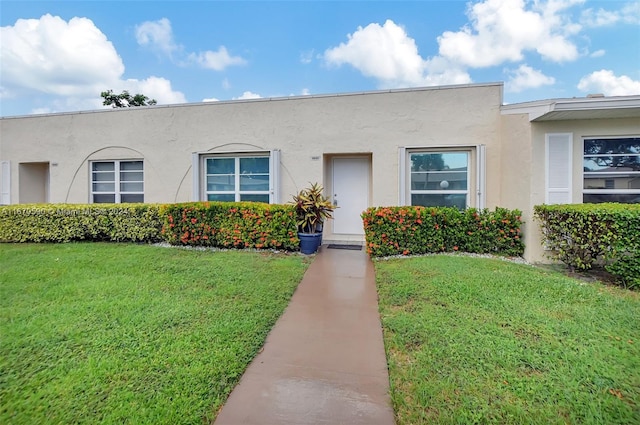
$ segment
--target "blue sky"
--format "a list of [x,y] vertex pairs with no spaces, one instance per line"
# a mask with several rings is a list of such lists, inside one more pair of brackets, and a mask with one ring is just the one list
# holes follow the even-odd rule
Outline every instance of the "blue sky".
[[252,1],[0,1],[0,116],[101,109],[100,92],[108,89],[145,94],[163,104],[350,92],[423,86],[505,81],[505,103],[602,93],[609,96],[640,94],[640,1],[538,0],[406,1]]

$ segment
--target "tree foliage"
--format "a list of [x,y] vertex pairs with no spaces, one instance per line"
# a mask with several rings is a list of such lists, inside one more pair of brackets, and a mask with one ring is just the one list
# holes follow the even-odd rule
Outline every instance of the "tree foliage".
[[443,158],[443,154],[423,154],[411,155],[412,167],[412,171],[440,171],[448,169]]
[[132,95],[126,90],[119,94],[115,93],[111,90],[101,92],[101,96],[104,100],[103,105],[115,108],[131,107],[146,106],[156,105],[157,103],[156,99],[151,99],[145,95],[139,94]]

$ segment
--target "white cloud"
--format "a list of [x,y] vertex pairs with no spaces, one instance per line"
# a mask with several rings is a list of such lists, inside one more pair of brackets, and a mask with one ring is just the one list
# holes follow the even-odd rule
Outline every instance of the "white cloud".
[[163,78],[152,77],[142,80],[123,80],[124,65],[113,45],[90,19],[76,17],[66,21],[57,16],[45,15],[38,19],[21,19],[16,21],[15,25],[0,28],[0,73],[2,77],[1,97],[47,95],[48,105],[41,105],[33,111],[59,112],[73,110],[94,109],[102,107],[101,92],[109,89],[119,92],[126,89],[133,93],[143,93],[161,103],[177,103],[186,101],[182,92],[172,90],[170,81]]
[[572,61],[578,57],[578,49],[569,37],[580,31],[581,27],[571,22],[562,12],[576,4],[581,3],[585,0],[549,0],[545,2],[526,2],[522,0],[487,0],[473,4],[468,10],[467,14],[471,23],[456,32],[446,31],[438,39],[440,55],[455,63],[472,67],[486,67],[498,65],[505,62],[515,62],[523,60],[525,51],[537,51],[543,58],[556,62]]
[[0,28],[0,72],[2,76],[2,94],[10,96],[15,92],[36,91],[59,96],[77,96],[96,95],[119,79],[124,72],[124,65],[113,45],[91,20],[84,18],[72,18],[68,23],[59,17],[46,14],[39,19],[18,19],[14,26],[7,26]]
[[262,98],[262,96],[258,94],[254,93],[250,91],[244,91],[242,95],[238,97],[234,97],[233,100],[240,100],[255,99]]
[[288,96],[292,97],[297,96],[308,96],[312,94],[308,88],[304,88],[298,93],[290,93]]
[[152,76],[142,80],[129,79],[125,81],[123,89],[127,89],[132,93],[142,93],[152,99],[157,100],[158,104],[170,104],[185,103],[186,99],[183,93],[172,89],[170,81],[164,78]]
[[620,23],[629,24],[640,24],[640,2],[636,1],[627,4],[618,10],[606,10],[601,8],[596,10],[592,8],[589,8],[583,11],[581,15],[581,23],[586,26],[591,27],[598,27],[609,26]]
[[224,78],[222,82],[222,88],[226,90],[227,90],[231,88],[231,84],[228,78]]
[[311,48],[311,50],[303,52],[300,55],[300,62],[303,64],[307,64],[311,63],[315,54],[315,50]]
[[136,39],[139,45],[147,47],[171,57],[173,52],[180,48],[173,39],[173,34],[170,21],[166,18],[163,18],[157,21],[147,21],[135,27]]
[[216,98],[206,98],[201,101],[203,102],[217,102],[220,100]]
[[591,59],[592,58],[596,58],[604,56],[606,53],[607,52],[603,49],[602,49],[595,51],[590,54]]
[[31,110],[30,114],[42,114],[69,111],[92,110],[108,108],[102,104],[103,99],[98,97],[87,98],[75,97],[64,97],[62,98],[55,98],[49,101],[47,106],[38,107]]
[[[156,21],[148,21],[136,26],[135,30],[137,43],[143,46],[148,47],[169,57],[173,60],[173,53],[183,51],[184,47],[179,45],[174,41],[174,37],[170,21],[166,17]],[[210,50],[202,52],[186,54],[186,63],[183,59],[175,61],[184,65],[194,63],[204,68],[212,69],[220,72],[229,66],[238,65],[244,65],[247,61],[239,56],[231,56],[225,46],[220,46],[216,52]]]
[[229,66],[236,65],[242,65],[246,64],[246,60],[239,56],[230,56],[225,46],[220,46],[218,51],[209,51],[201,52],[197,54],[193,53],[189,55],[189,60],[205,68],[221,71]]
[[45,114],[52,113],[52,109],[48,107],[38,107],[40,108],[35,108],[31,110],[30,114]]
[[537,88],[546,85],[551,85],[555,83],[555,78],[544,75],[540,70],[536,70],[529,66],[523,64],[515,70],[508,70],[509,79],[505,85],[506,90],[510,92],[520,92],[526,89]]
[[640,94],[640,81],[634,80],[625,75],[617,76],[610,70],[602,70],[592,73],[582,78],[577,86],[580,91],[591,93],[602,93],[608,96],[636,95]]
[[417,46],[414,39],[408,36],[404,29],[396,24],[391,20],[387,20],[382,26],[376,23],[372,23],[365,27],[360,27],[352,34],[348,34],[348,41],[325,51],[324,58],[328,64],[338,66],[345,64],[349,64],[366,76],[378,79],[380,87],[400,87],[424,85],[469,83],[470,79],[469,75],[441,58],[425,60],[419,55]]

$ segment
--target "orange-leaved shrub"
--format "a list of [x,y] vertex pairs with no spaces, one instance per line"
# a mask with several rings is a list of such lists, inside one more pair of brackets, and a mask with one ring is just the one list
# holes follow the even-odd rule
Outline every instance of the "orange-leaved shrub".
[[408,255],[445,252],[489,253],[508,256],[521,256],[524,251],[521,232],[521,211],[497,208],[493,211],[487,210],[468,209],[463,211],[454,208],[442,207],[401,206],[403,207],[372,207],[362,213],[366,242],[367,252],[374,257],[397,255]]
[[299,240],[297,235],[296,218],[293,207],[289,205],[268,204],[249,202],[192,202],[167,205],[163,208],[164,223],[161,232],[163,239],[171,244],[178,245],[203,246],[229,248],[243,248],[297,250],[299,246]]

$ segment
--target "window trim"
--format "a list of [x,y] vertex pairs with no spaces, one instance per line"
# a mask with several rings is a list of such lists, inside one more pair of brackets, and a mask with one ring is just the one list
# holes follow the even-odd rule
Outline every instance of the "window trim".
[[[597,175],[597,173],[584,171],[584,165],[583,165],[581,175],[581,189],[582,194],[581,201],[584,202],[584,195],[592,194],[601,195],[640,195],[640,189],[609,189],[605,188],[601,189],[586,189],[584,186],[585,174],[590,173],[593,175]],[[589,140],[604,140],[627,139],[635,139],[640,138],[640,135],[624,135],[610,136],[582,136],[581,153],[582,165],[586,156],[594,157],[598,155],[586,155],[584,151],[585,142]],[[609,177],[620,175],[637,174],[638,178],[640,178],[640,171],[609,171],[611,172],[601,173],[607,176],[600,176],[605,180]],[[636,156],[640,159],[640,153],[636,154],[610,154],[606,155],[602,154],[602,156]]]
[[[89,204],[99,204],[94,201],[94,195],[107,194],[114,194],[114,203],[122,203],[121,198],[122,195],[142,195],[142,199],[141,203],[145,203],[145,165],[143,159],[119,159],[115,160],[109,159],[98,159],[89,161]],[[120,188],[121,178],[120,180],[121,164],[127,162],[142,162],[142,169],[138,172],[142,172],[142,191],[131,192],[129,191],[122,191]],[[93,163],[114,163],[114,192],[108,192],[94,191],[93,186],[94,182],[93,177]]]
[[[428,194],[466,194],[466,208],[478,208],[485,205],[486,194],[484,189],[485,171],[485,162],[486,158],[485,149],[485,145],[468,145],[454,146],[449,145],[445,146],[417,146],[403,147],[399,148],[399,205],[411,205],[411,195],[416,192],[411,189],[411,179],[410,158],[411,154],[418,153],[463,153],[467,154],[467,190],[441,190],[419,191]],[[475,197],[471,197],[475,191]],[[474,200],[475,205],[471,205]]]
[[0,205],[9,205],[11,202],[11,165],[10,161],[0,161]]

